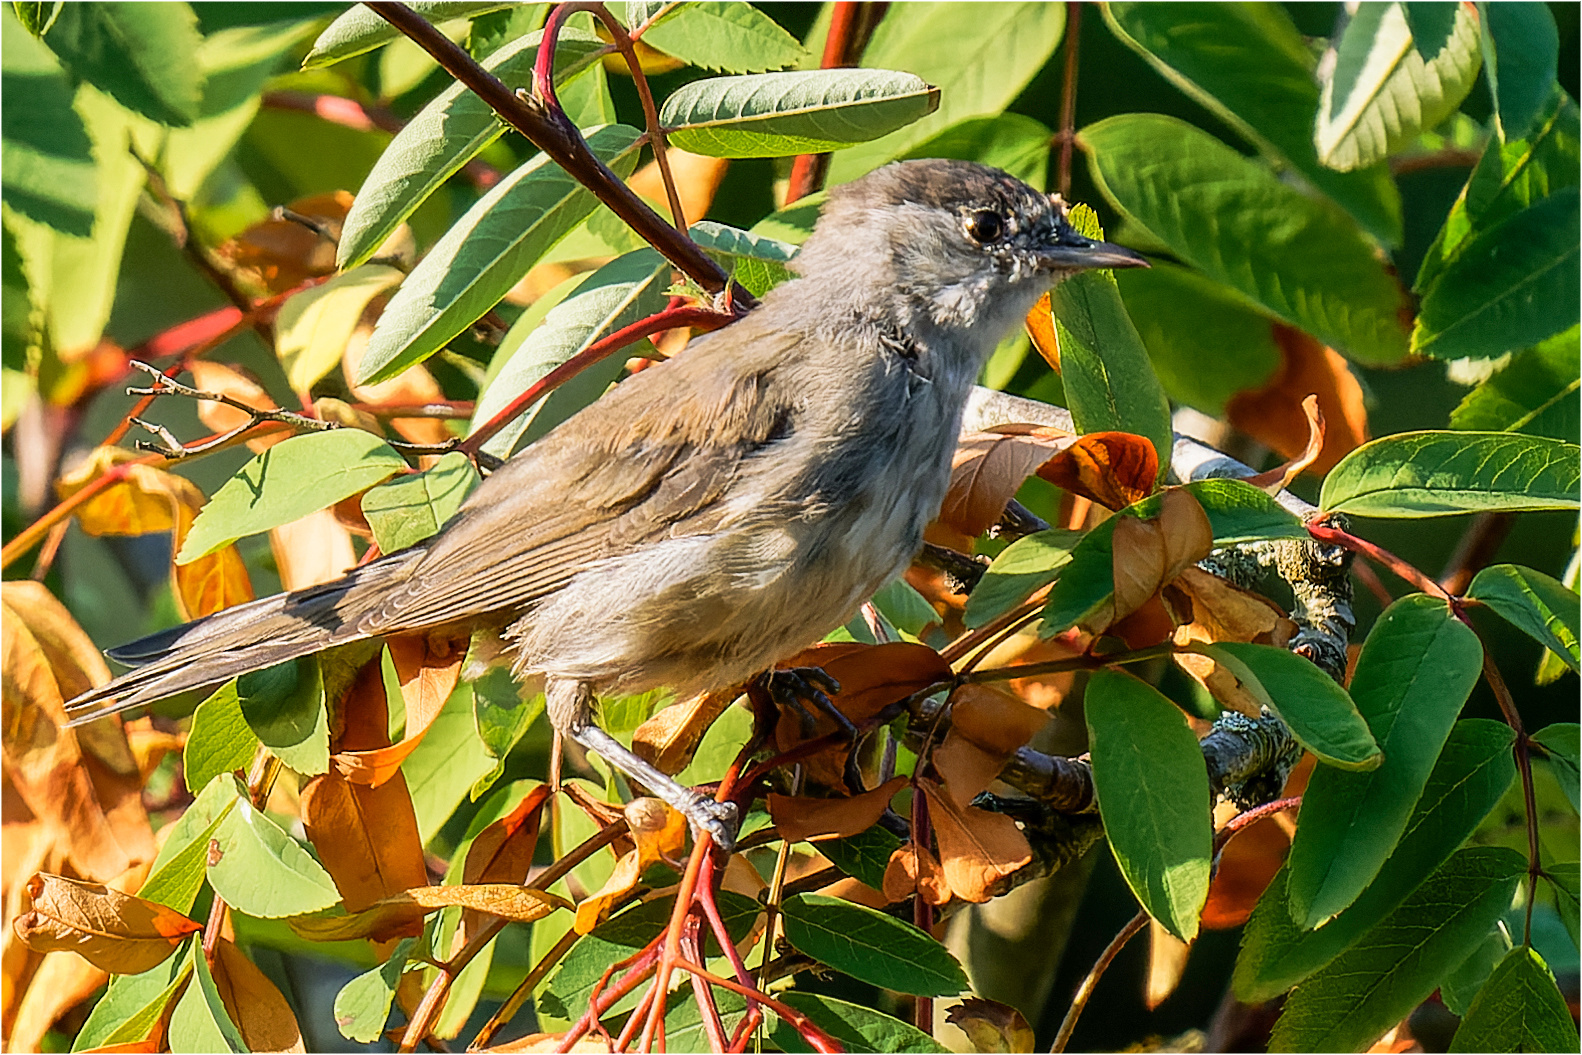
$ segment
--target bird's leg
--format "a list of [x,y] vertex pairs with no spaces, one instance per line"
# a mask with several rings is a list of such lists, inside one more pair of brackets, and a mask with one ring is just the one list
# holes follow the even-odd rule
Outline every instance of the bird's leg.
[[793,709],[803,717],[802,726],[805,733],[812,733],[813,707],[831,718],[847,739],[855,739],[857,731],[850,719],[837,708],[830,696],[840,692],[840,684],[819,667],[800,667],[770,670],[763,675],[766,687],[771,697],[776,703]]
[[739,823],[739,811],[734,803],[723,803],[684,787],[627,748],[593,721],[592,708],[594,696],[591,686],[584,681],[551,677],[546,682],[546,709],[552,724],[557,731],[572,738],[584,747],[597,753],[610,765],[683,814],[697,833],[707,832],[715,844],[728,852],[733,848]]

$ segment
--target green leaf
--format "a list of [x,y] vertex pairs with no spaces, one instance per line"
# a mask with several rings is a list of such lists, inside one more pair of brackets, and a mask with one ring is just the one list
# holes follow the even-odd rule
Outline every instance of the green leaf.
[[697,1],[674,5],[645,31],[641,38],[644,44],[691,65],[706,69],[745,74],[779,69],[798,63],[808,55],[800,43],[768,15],[749,4],[733,0],[727,2]]
[[198,943],[198,936],[187,938],[176,953],[154,968],[137,975],[112,975],[107,990],[95,1005],[74,1039],[71,1050],[78,1051],[145,1040],[170,1004],[187,985],[192,967],[189,945]]
[[1412,351],[1438,358],[1491,357],[1528,346],[1575,325],[1579,319],[1575,291],[1582,279],[1578,243],[1578,188],[1567,187],[1474,236],[1440,272],[1424,294],[1412,335]]
[[1082,129],[1079,139],[1088,153],[1090,171],[1108,200],[1183,261],[1267,311],[1366,364],[1389,364],[1400,360],[1407,350],[1402,320],[1406,300],[1398,283],[1385,269],[1372,242],[1337,205],[1309,197],[1208,134],[1177,119],[1154,114],[1124,114]]
[[797,251],[797,246],[710,221],[704,220],[689,227],[689,234],[715,261],[728,270],[732,278],[753,294],[760,297],[773,287],[793,277],[787,265]]
[[374,968],[351,979],[338,991],[333,1005],[335,1024],[342,1036],[361,1043],[370,1044],[380,1039],[387,1021],[397,985],[417,942],[416,938],[404,938],[399,942],[386,960]]
[[1378,618],[1363,647],[1351,681],[1350,694],[1384,756],[1380,767],[1360,774],[1321,766],[1315,770],[1303,798],[1305,814],[1287,857],[1289,902],[1294,921],[1310,930],[1354,902],[1394,851],[1452,727],[1481,672],[1483,650],[1476,634],[1451,613],[1445,601],[1415,593],[1395,602]]
[[948,158],[973,161],[1000,169],[1038,189],[1045,189],[1053,132],[1041,122],[1018,113],[1003,113],[990,116],[969,118],[947,127],[900,155],[897,160],[928,158]]
[[471,687],[464,684],[447,700],[422,740],[402,764],[417,821],[420,838],[426,847],[479,780],[494,769],[496,761],[480,739],[473,719],[473,693]]
[[941,623],[940,615],[924,597],[903,578],[895,578],[873,594],[870,600],[881,616],[895,628],[915,637],[931,624]]
[[214,494],[195,520],[176,559],[179,564],[189,563],[241,538],[291,522],[359,492],[407,468],[404,460],[381,439],[359,429],[341,428],[293,437],[269,448],[251,460]]
[[[1114,590],[1112,538],[1116,522],[1114,516],[1089,531],[1071,548],[1070,564],[1061,571],[1045,605],[1039,632],[1043,638],[1058,634],[1082,622],[1108,601]],[[1263,539],[1308,537],[1300,519],[1280,506],[1272,497],[1240,480],[1207,479],[1182,486],[1200,502],[1210,522],[1216,547]],[[1153,495],[1120,511],[1121,515],[1149,518],[1159,515],[1161,495]]]
[[964,971],[951,954],[931,936],[908,923],[872,909],[832,897],[813,894],[797,894],[784,900],[782,911],[786,938],[795,949],[831,968],[879,987],[919,996],[952,996],[969,987]]
[[64,0],[36,0],[16,0],[10,5],[20,25],[24,27],[29,34],[35,37],[42,37],[54,23],[64,5]]
[[1432,993],[1441,978],[1462,963],[1506,909],[1527,866],[1524,857],[1504,847],[1474,847],[1457,852],[1395,910],[1326,967],[1306,980],[1288,999],[1269,1043],[1272,1051],[1361,1051]]
[[138,896],[158,902],[184,914],[189,914],[204,880],[208,842],[219,822],[231,812],[240,797],[237,781],[228,775],[214,777],[204,785],[190,784],[200,789],[196,799],[174,823],[152,865],[149,876],[137,892]]
[[781,998],[786,1005],[802,1013],[841,1043],[846,1051],[866,1053],[946,1053],[951,1050],[910,1024],[871,1008],[815,993],[794,991],[785,993]]
[[242,713],[235,678],[220,687],[196,708],[183,753],[183,774],[189,788],[206,788],[216,776],[247,767],[251,762],[259,742]]
[[1212,827],[1210,813],[1212,797],[1201,749],[1182,712],[1159,692],[1131,675],[1111,670],[1094,671],[1084,696],[1095,787],[1107,838],[1129,886],[1149,915],[1184,942],[1195,939],[1211,876]]
[[1553,14],[1541,3],[1518,2],[1514,3],[1479,3],[1477,12],[1487,25],[1483,40],[1484,68],[1496,106],[1496,114],[1501,139],[1523,139],[1543,109],[1555,85],[1558,55],[1558,34]]
[[1577,861],[1545,865],[1543,878],[1553,889],[1556,909],[1574,945],[1579,943],[1579,915],[1582,911],[1582,868]]
[[1317,930],[1301,930],[1293,920],[1286,896],[1288,869],[1282,868],[1254,910],[1243,931],[1241,952],[1233,975],[1233,989],[1241,1000],[1257,1003],[1272,998],[1322,968],[1391,912],[1467,839],[1514,782],[1513,732],[1502,723],[1474,718],[1457,723],[1446,742],[1400,841],[1370,886],[1349,908]]
[[235,681],[239,709],[256,738],[292,770],[307,776],[322,774],[329,770],[329,736],[326,697],[318,656],[308,656],[241,674]]
[[1582,628],[1579,624],[1579,596],[1556,579],[1537,571],[1516,565],[1503,564],[1486,567],[1475,576],[1465,595],[1483,602],[1508,622],[1559,655],[1573,671],[1582,671],[1582,651],[1579,646]]
[[0,179],[6,204],[29,218],[63,233],[85,238],[91,235],[97,197],[97,176],[92,152],[93,144],[73,105],[74,90],[51,51],[25,31],[19,21],[7,18],[0,27],[3,39],[4,75],[8,91],[0,94],[4,134],[0,144]]
[[1045,65],[1063,39],[1066,8],[1061,4],[1025,2],[992,5],[936,4],[891,9],[875,31],[861,58],[866,66],[910,71],[940,90],[940,108],[930,116],[871,143],[837,152],[830,162],[828,186],[848,182],[886,162],[905,155],[944,130],[969,118],[1002,114]]
[[[458,170],[506,131],[505,126],[479,97],[457,81],[438,94],[404,125],[368,172],[346,218],[337,248],[337,265],[342,271],[367,261],[396,229]],[[505,45],[481,63],[510,89],[529,87],[542,33],[533,33]],[[560,88],[594,66],[604,45],[597,37],[567,28],[557,43],[555,83]]]
[[938,106],[940,91],[913,74],[879,69],[833,69],[705,79],[687,83],[666,99],[659,117],[675,147],[715,157],[776,157],[828,151],[848,144],[870,141],[924,117]]
[[1386,166],[1379,164],[1354,172],[1340,173],[1319,163],[1312,136],[1313,117],[1320,103],[1315,57],[1282,6],[1270,3],[1156,3],[1107,3],[1101,8],[1111,29],[1168,80],[1219,117],[1278,167],[1292,169],[1354,216],[1375,237],[1387,245],[1398,245],[1403,235],[1400,197]]
[[1310,661],[1285,649],[1267,645],[1223,642],[1196,648],[1230,669],[1253,696],[1280,716],[1297,740],[1324,764],[1348,770],[1365,771],[1377,768],[1382,762],[1379,747],[1348,693]]
[[188,959],[193,979],[171,1013],[168,1042],[173,1053],[249,1052],[249,1048],[225,1007],[200,943],[194,941]]
[[1579,148],[1579,116],[1576,104],[1556,85],[1540,120],[1526,139],[1503,142],[1492,136],[1474,171],[1421,264],[1414,288],[1420,292],[1428,289],[1440,272],[1463,252],[1477,234],[1531,206],[1563,188],[1578,186],[1582,157]]
[[1314,136],[1319,161],[1334,169],[1346,171],[1375,164],[1454,113],[1475,82],[1480,64],[1478,20],[1471,7],[1458,7],[1453,31],[1429,60],[1414,45],[1403,4],[1391,2],[1361,4],[1341,35],[1332,62],[1321,63],[1321,101]]
[[1578,327],[1574,327],[1514,356],[1507,365],[1466,395],[1450,416],[1450,427],[1460,430],[1517,432],[1577,443],[1579,439],[1578,363],[1579,359]]
[[[354,4],[327,27],[318,37],[302,62],[302,69],[309,70],[327,66],[373,50],[393,40],[404,39],[402,33],[392,24],[363,4]],[[408,0],[406,6],[432,23],[439,23],[483,14],[515,6],[503,0]]]
[[198,115],[204,84],[203,72],[193,60],[202,43],[193,9],[185,1],[159,4],[75,3],[65,5],[46,39],[72,77],[92,83],[127,108],[162,124],[180,126],[190,124]]
[[1579,727],[1577,723],[1555,723],[1538,730],[1532,737],[1533,742],[1542,748],[1574,810],[1578,809],[1579,797],[1579,770],[1582,766],[1582,748],[1579,744]]
[[[485,386],[474,409],[472,431],[489,422],[531,385],[605,337],[664,309],[673,267],[655,250],[645,247],[626,254],[600,268],[544,316],[542,321],[521,340],[514,325],[496,356],[508,355],[498,373]],[[631,347],[589,366],[522,413],[486,443],[482,449],[501,458],[539,437],[597,398],[620,376]],[[513,348],[513,338],[521,342]]]
[[1048,529],[1016,540],[995,558],[969,596],[964,615],[965,624],[970,630],[981,627],[1023,602],[1038,589],[1056,580],[1071,559],[1074,548],[1086,536],[1083,532],[1060,529]]
[[[1087,271],[1067,278],[1052,290],[1052,310],[1060,348],[1061,377],[1077,433],[1120,431],[1142,436],[1154,444],[1161,480],[1167,474],[1173,443],[1169,404],[1141,340],[1123,304],[1113,274],[1106,271]],[[1080,207],[1072,211],[1072,224],[1087,237],[1103,239],[1103,232],[1090,210]]]
[[1213,416],[1223,415],[1227,401],[1238,392],[1263,388],[1279,369],[1283,358],[1269,317],[1248,307],[1242,298],[1195,271],[1164,263],[1154,263],[1150,269],[1126,269],[1114,275],[1130,318],[1134,320],[1156,374],[1169,397]]
[[1524,946],[1512,949],[1490,975],[1468,1009],[1448,1049],[1452,1052],[1497,1052],[1570,1051],[1578,1046],[1578,1033],[1569,1010],[1546,963],[1532,948]]
[[882,889],[884,876],[891,856],[902,844],[899,836],[877,825],[855,835],[818,842],[818,849],[836,868],[876,890]]
[[1440,996],[1447,1009],[1459,1016],[1465,1016],[1468,1008],[1495,968],[1511,949],[1512,945],[1503,923],[1498,921],[1463,963],[1443,978],[1440,984]]
[[[541,153],[505,177],[462,216],[409,274],[380,317],[359,368],[358,383],[382,382],[432,355],[491,308],[555,244],[591,213],[598,200],[584,187]],[[587,140],[595,155],[622,176],[630,173],[636,162],[638,131],[613,124],[592,132]]]
[[1578,508],[1579,446],[1545,438],[1506,433],[1426,431],[1401,433],[1374,440],[1350,452],[1325,476],[1319,504],[1325,511],[1386,518],[1439,516],[1488,511],[1519,511]]
[[479,481],[478,473],[466,455],[457,450],[445,455],[429,469],[417,474],[402,476],[369,489],[361,498],[361,507],[382,553],[393,553],[433,536],[454,515]]
[[262,918],[272,919],[317,912],[339,903],[342,898],[329,875],[312,856],[277,824],[243,798],[223,820],[214,833],[209,853],[208,877],[217,894],[242,913]]
[[276,353],[293,391],[305,392],[339,366],[348,343],[370,301],[402,280],[404,274],[396,268],[380,265],[366,265],[333,276],[326,281],[291,296],[281,306],[276,319]]
[[545,696],[540,692],[524,699],[522,689],[505,669],[498,668],[473,681],[473,714],[478,736],[490,756],[497,760],[492,771],[479,779],[470,795],[475,799],[504,772],[505,758],[529,728],[545,711]]

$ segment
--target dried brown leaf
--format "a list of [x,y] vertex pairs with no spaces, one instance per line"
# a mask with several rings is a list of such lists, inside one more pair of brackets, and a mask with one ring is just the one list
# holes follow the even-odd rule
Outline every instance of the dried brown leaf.
[[349,530],[339,523],[331,509],[317,511],[295,521],[270,529],[271,547],[284,590],[296,590],[336,580],[357,564],[357,560]]
[[1122,432],[1099,432],[1081,436],[1038,468],[1037,475],[1063,489],[1088,498],[1112,510],[1118,510],[1153,493],[1158,475],[1159,457],[1151,442],[1144,437]]
[[36,952],[73,951],[103,971],[133,975],[155,967],[171,955],[182,939],[202,926],[167,907],[96,884],[40,873],[25,884],[32,907],[12,923],[17,935]]
[[1301,403],[1310,395],[1316,395],[1325,424],[1322,451],[1308,468],[1315,474],[1327,473],[1344,455],[1370,438],[1363,390],[1342,356],[1304,333],[1280,323],[1272,323],[1274,335],[1282,353],[1282,365],[1272,380],[1260,391],[1238,393],[1227,403],[1226,415],[1231,424],[1288,458],[1297,458],[1308,445],[1312,432]]
[[945,884],[956,897],[975,903],[986,902],[1007,889],[1009,877],[1031,861],[1031,849],[1025,836],[1010,816],[957,805],[953,798],[934,782],[924,779],[918,783],[928,798],[931,820],[940,855],[940,865]]
[[533,922],[560,908],[572,908],[571,903],[555,894],[513,884],[481,884],[446,886],[421,886],[377,902],[360,912],[338,917],[296,917],[288,921],[293,930],[306,939],[314,941],[334,941],[369,937],[376,940],[393,933],[392,926],[414,914],[422,915],[455,905],[518,922]]
[[[1178,644],[1227,641],[1285,646],[1297,627],[1275,603],[1197,568],[1188,568],[1162,591],[1161,597],[1177,625],[1173,639]],[[1175,653],[1175,663],[1201,683],[1223,705],[1254,718],[1261,713],[1261,703],[1244,689],[1233,673],[1205,655],[1193,652]]]
[[[277,405],[261,386],[232,366],[198,358],[189,364],[193,387],[203,391],[227,396],[258,410],[277,410]],[[216,433],[228,432],[247,423],[250,416],[242,410],[217,401],[198,401],[197,412],[201,422]],[[246,442],[249,449],[257,453],[290,437],[290,432],[282,431],[263,434]]]
[[[312,779],[302,790],[300,800],[303,823],[321,861],[334,880],[348,911],[355,914],[428,881],[416,817],[404,777],[401,773],[377,787],[352,783],[334,771]],[[369,932],[378,940],[415,935],[421,931],[423,911],[409,910],[403,914],[392,904],[380,919],[378,926]]]
[[944,877],[939,861],[930,850],[908,841],[893,851],[883,879],[882,894],[888,904],[899,901],[916,893],[928,903],[937,906],[947,903],[951,897],[951,890]]
[[1191,947],[1167,931],[1157,921],[1149,920],[1150,941],[1148,966],[1144,992],[1145,1007],[1153,1011],[1174,992],[1180,982]]
[[686,767],[707,730],[743,690],[739,686],[715,692],[699,694],[661,709],[638,728],[633,737],[633,751],[666,774],[673,775]]
[[[347,730],[331,759],[338,772],[352,783],[378,786],[398,773],[399,767],[421,741],[456,686],[465,655],[452,641],[439,636],[407,636],[390,638],[387,643],[403,697],[406,717],[405,736],[396,744],[388,744],[388,719],[382,709],[373,710],[367,738],[347,739],[354,734]],[[368,689],[383,698],[383,680]],[[378,745],[354,749],[352,745],[378,741]],[[377,672],[377,662],[370,666]]]
[[953,457],[951,479],[938,519],[944,525],[970,537],[977,536],[994,524],[1026,479],[1047,462],[1077,441],[1071,433],[1045,426],[1009,425],[991,431],[963,434]]
[[899,776],[863,794],[844,798],[814,798],[771,793],[768,797],[768,809],[779,833],[788,842],[811,841],[851,836],[867,830],[876,823],[893,797],[909,782],[907,777]]
[[221,938],[215,944],[213,975],[221,1000],[251,1052],[302,1052],[306,1050],[299,1025],[285,998],[267,976],[228,940]]
[[1026,317],[1025,328],[1034,347],[1057,374],[1061,373],[1061,360],[1058,338],[1052,315],[1052,295],[1045,292]]
[[945,1020],[965,1032],[975,1052],[990,1053],[1012,1053],[1031,1052],[1035,1050],[1034,1033],[1021,1012],[1007,1004],[974,996],[962,1000],[948,1011]]

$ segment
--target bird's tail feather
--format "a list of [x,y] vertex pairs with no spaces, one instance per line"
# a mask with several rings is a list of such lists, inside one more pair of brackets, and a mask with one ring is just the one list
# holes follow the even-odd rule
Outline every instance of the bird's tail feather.
[[359,624],[358,616],[369,609],[417,555],[415,551],[406,551],[354,570],[335,582],[260,599],[152,635],[107,651],[112,660],[137,668],[68,702],[67,713],[73,726],[190,689],[221,684],[233,677],[370,636]]

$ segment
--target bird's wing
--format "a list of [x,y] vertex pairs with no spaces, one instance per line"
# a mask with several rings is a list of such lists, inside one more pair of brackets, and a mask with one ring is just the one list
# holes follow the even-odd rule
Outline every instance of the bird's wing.
[[[743,458],[784,434],[791,416],[790,396],[764,381],[789,338],[758,335],[750,355],[730,354],[710,341],[659,367],[639,373],[517,455],[488,478],[406,574],[404,584],[383,591],[366,612],[350,613],[363,633],[382,634],[468,620],[500,612],[518,612],[560,588],[591,563],[628,553],[655,539],[709,530],[710,510],[738,478]],[[751,316],[731,329],[753,323]]]

